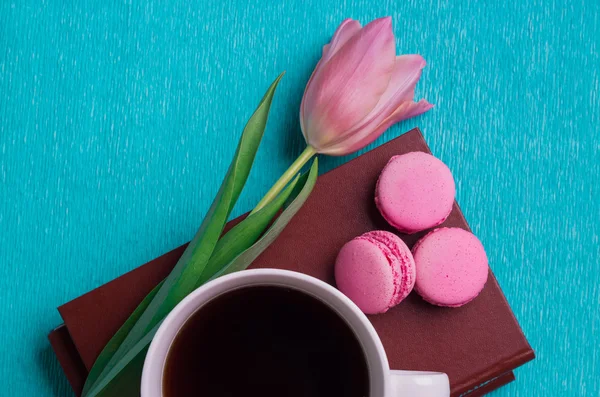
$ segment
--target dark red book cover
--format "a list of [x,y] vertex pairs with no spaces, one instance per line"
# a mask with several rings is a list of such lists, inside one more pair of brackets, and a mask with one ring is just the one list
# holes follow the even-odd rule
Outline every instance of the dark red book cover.
[[[453,397],[483,395],[514,380],[512,370],[534,358],[534,353],[523,334],[491,270],[483,292],[472,302],[460,308],[442,308],[425,303],[414,291],[406,300],[386,313],[369,317],[382,340],[392,369],[441,371],[449,375]],[[319,177],[313,192],[303,207],[278,238],[253,264],[253,268],[280,268],[302,272],[334,284],[333,265],[336,255],[345,242],[367,231],[380,229],[396,232],[410,247],[428,231],[411,235],[399,234],[385,222],[374,205],[374,187],[379,174],[391,156],[416,151],[430,152],[419,130],[415,129]],[[70,383],[78,396],[88,371],[103,347],[147,293],[168,274],[184,250],[180,247],[60,307],[59,311],[65,324],[50,333],[50,341]],[[452,213],[442,226],[470,228],[456,202]],[[489,260],[493,267],[493,254]]]

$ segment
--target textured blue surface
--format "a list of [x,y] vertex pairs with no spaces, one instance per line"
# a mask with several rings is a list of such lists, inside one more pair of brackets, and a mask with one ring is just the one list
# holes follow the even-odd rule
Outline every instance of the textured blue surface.
[[[55,307],[181,244],[192,236],[220,183],[242,127],[270,82],[283,70],[288,70],[275,100],[272,116],[253,174],[235,212],[248,211],[303,147],[296,116],[303,88],[324,44],[342,19],[350,16],[365,22],[382,15],[393,15],[399,52],[422,54],[429,62],[417,91],[437,106],[429,113],[391,128],[376,145],[419,125],[434,153],[449,165],[457,179],[458,199],[473,229],[486,245],[493,269],[539,358],[516,372],[518,380],[493,396],[599,396],[600,356],[597,337],[600,332],[600,132],[600,4],[595,0],[568,2],[549,0],[502,2],[421,0],[272,1],[49,1],[3,0],[0,5],[0,314],[2,396],[70,396],[70,390],[46,341],[46,333],[61,321]],[[326,171],[348,160],[326,158],[321,168]]]

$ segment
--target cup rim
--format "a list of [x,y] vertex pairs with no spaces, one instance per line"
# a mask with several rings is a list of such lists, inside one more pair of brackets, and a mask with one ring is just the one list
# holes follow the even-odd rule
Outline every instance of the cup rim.
[[279,269],[252,269],[237,272],[215,279],[196,289],[180,302],[163,321],[152,341],[144,362],[141,383],[141,397],[163,397],[163,384],[164,368],[168,353],[175,338],[186,321],[198,310],[210,301],[227,292],[244,287],[263,285],[276,285],[288,288],[293,288],[310,295],[326,304],[340,315],[354,332],[362,348],[368,365],[370,396],[384,396],[389,380],[389,366],[383,346],[372,324],[361,310],[347,297],[332,286],[316,278],[302,273]]

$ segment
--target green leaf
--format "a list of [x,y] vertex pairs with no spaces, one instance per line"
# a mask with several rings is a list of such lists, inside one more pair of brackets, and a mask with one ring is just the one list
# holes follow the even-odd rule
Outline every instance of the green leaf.
[[[260,211],[249,216],[233,228],[218,241],[208,265],[199,280],[197,286],[202,285],[221,268],[254,243],[260,236],[290,196],[300,178],[298,176],[279,196]],[[148,306],[163,282],[156,286],[144,299],[103,349],[96,361],[92,370],[88,376],[88,380],[98,378],[99,371],[104,368],[112,356],[143,312]]]
[[142,337],[140,341],[133,345],[131,349],[127,351],[125,355],[117,365],[110,367],[106,376],[100,377],[94,387],[100,390],[98,395],[109,397],[125,395],[129,397],[139,396],[140,390],[139,390],[143,365],[146,353],[152,340],[161,325],[160,321],[155,327]]
[[[247,178],[266,125],[269,110],[274,92],[279,81],[284,75],[280,75],[268,90],[259,106],[247,124],[242,135],[234,161],[230,168],[231,178],[226,177],[226,181],[231,180],[230,184],[224,183],[226,192],[231,188],[232,199],[237,200]],[[196,243],[192,254],[192,258],[181,271],[158,311],[156,319],[162,319],[184,298],[196,287],[197,279],[201,275],[211,256],[217,242],[221,235],[223,228],[235,202],[230,200],[230,205],[225,217],[219,217],[220,228],[213,230],[217,234],[209,233],[209,244]],[[222,207],[226,206],[224,198]]]
[[[280,203],[287,201],[285,209],[261,238],[235,258],[226,266],[210,278],[211,279],[236,271],[245,269],[277,238],[293,217],[300,209],[312,191],[318,175],[318,163],[316,158],[309,172],[304,174],[301,178],[297,178],[271,203],[260,211],[264,211],[271,205],[280,209]],[[130,390],[130,384],[138,385],[143,363],[143,358],[154,335],[159,327],[160,323],[132,348],[121,369],[110,374],[116,381],[99,385],[104,388],[102,395],[113,396],[117,393],[122,393],[125,389]],[[133,393],[129,392],[128,396],[135,397]]]
[[254,244],[269,225],[275,216],[286,202],[295,188],[300,177],[298,176],[289,184],[283,192],[259,211],[246,217],[243,221],[236,225],[219,240],[211,257],[204,271],[197,281],[196,288],[203,284],[216,273],[240,254]]
[[298,182],[295,189],[291,194],[286,208],[262,237],[253,245],[239,255],[223,268],[210,278],[211,280],[230,273],[246,269],[280,234],[289,222],[302,206],[312,191],[318,175],[318,159],[315,158],[309,172],[303,175]]
[[[86,380],[85,386],[88,388],[97,380],[102,371],[105,367],[131,330],[142,314],[147,308],[154,297],[165,281],[161,281],[144,299],[120,328],[117,332],[110,340],[104,348],[96,360]],[[84,386],[83,395],[89,391]]]
[[142,371],[147,350],[146,348],[145,350],[137,354],[129,363],[126,369],[120,371],[106,386],[102,391],[102,395],[114,397],[119,396],[136,397],[140,396],[140,374]]
[[[220,271],[214,275],[210,279],[236,271],[242,270],[248,267],[279,235],[302,206],[313,189],[318,173],[318,163],[316,158],[309,172],[294,180],[276,199],[253,216],[257,216],[263,212],[268,212],[274,215],[281,206],[285,202],[286,208],[262,237],[251,246],[245,250]],[[98,386],[103,388],[102,395],[109,397],[128,389],[128,395],[135,396],[131,390],[131,384],[139,385],[139,378],[142,370],[144,357],[148,346],[159,327],[159,323],[155,328],[150,331],[147,335],[132,348],[119,370],[108,374],[114,381],[102,383]]]
[[266,126],[269,110],[275,90],[282,76],[281,74],[270,87],[244,129],[233,160],[219,191],[195,236],[172,271],[125,336],[110,358],[106,360],[107,355],[92,372],[97,375],[96,379],[90,379],[86,381],[84,397],[97,397],[129,362],[136,357],[135,350],[140,342],[146,340],[150,332],[156,329],[165,316],[187,295],[195,288],[197,282],[212,254],[228,217],[245,184]]

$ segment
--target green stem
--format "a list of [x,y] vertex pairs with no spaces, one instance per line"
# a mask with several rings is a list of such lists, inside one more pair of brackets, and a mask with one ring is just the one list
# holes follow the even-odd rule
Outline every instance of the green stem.
[[310,146],[307,146],[301,154],[264,196],[252,211],[251,214],[255,213],[261,209],[277,196],[280,192],[300,170],[316,153],[314,149]]

